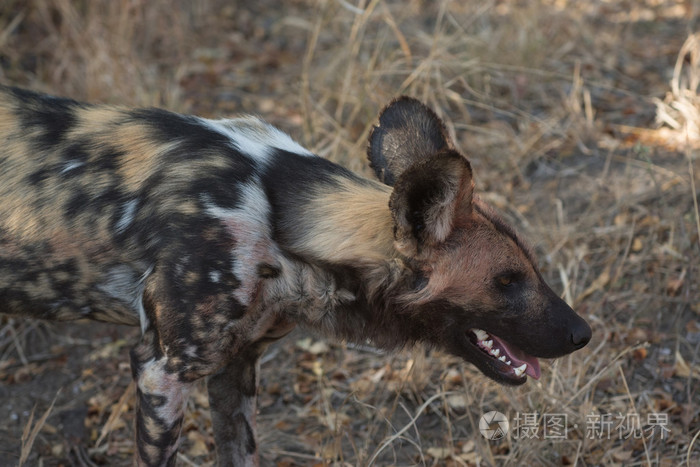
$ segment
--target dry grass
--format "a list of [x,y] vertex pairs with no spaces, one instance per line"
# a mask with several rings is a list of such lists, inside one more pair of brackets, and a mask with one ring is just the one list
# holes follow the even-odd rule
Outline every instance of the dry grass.
[[[245,2],[9,0],[0,4],[0,81],[84,99],[161,107],[210,115],[243,111],[258,113],[283,127],[318,153],[359,171],[365,170],[364,145],[376,112],[394,95],[407,93],[425,100],[444,117],[457,145],[472,158],[481,195],[497,206],[535,243],[546,279],[594,326],[594,339],[584,351],[545,365],[542,380],[515,389],[499,387],[455,359],[421,349],[392,356],[292,337],[273,349],[263,366],[259,424],[264,465],[696,465],[700,454],[700,268],[697,152],[700,139],[700,40],[692,32],[698,11],[696,2],[665,0],[626,2],[619,0],[521,2],[513,0],[461,1],[298,0],[287,2]],[[128,463],[132,452],[129,401],[122,397],[129,381],[125,347],[94,338],[77,342],[95,353],[79,362],[79,393],[90,394],[86,438],[93,445],[106,421],[111,428],[89,452],[94,462]],[[4,352],[0,366],[4,394],[11,398],[46,371],[46,348],[68,352],[69,342],[58,333],[48,333],[6,324],[0,331]],[[191,402],[181,459],[183,465],[201,465],[213,460],[206,396],[199,390]],[[488,441],[478,433],[479,416],[492,409],[513,419],[534,413],[539,437]],[[33,457],[49,463],[73,462],[51,415],[34,443]],[[667,415],[668,439],[618,437],[619,414],[646,421],[650,413]],[[20,415],[16,430],[9,429],[0,450],[18,460],[22,427],[32,422],[18,409],[5,410]],[[543,438],[544,414],[566,414],[569,431],[564,439]],[[615,423],[610,436],[590,432],[592,416],[611,416]],[[54,413],[81,405],[59,397]],[[58,389],[45,389],[46,408]]]

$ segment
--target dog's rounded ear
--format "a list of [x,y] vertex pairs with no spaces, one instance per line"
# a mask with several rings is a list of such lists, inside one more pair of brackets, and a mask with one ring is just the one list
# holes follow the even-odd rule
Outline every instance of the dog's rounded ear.
[[462,155],[453,150],[445,149],[424,160],[417,162],[402,172],[395,185],[389,203],[394,222],[395,244],[399,252],[409,257],[419,258],[430,253],[430,249],[445,241],[453,229],[458,215],[468,215],[471,211],[474,186],[470,164]]
[[403,96],[394,100],[384,108],[380,114],[378,124],[374,126],[369,138],[368,155],[370,163],[380,181],[392,187],[404,171],[416,163],[450,147],[449,139],[444,123],[432,110],[414,98]]

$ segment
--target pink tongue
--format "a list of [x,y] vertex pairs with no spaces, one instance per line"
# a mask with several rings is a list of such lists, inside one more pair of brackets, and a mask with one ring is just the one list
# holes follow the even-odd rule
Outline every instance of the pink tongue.
[[527,366],[525,373],[535,379],[539,379],[541,374],[539,363],[537,358],[526,354],[521,350],[491,334],[490,337],[494,340],[495,344],[507,354],[507,358],[511,360],[511,366],[516,368],[521,366],[524,362]]

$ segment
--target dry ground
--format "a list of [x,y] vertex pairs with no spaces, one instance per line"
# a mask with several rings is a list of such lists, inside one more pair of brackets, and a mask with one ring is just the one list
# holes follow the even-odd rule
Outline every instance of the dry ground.
[[[0,4],[0,82],[93,101],[168,108],[212,117],[252,111],[275,123],[321,155],[366,173],[363,146],[377,110],[392,97],[405,92],[429,102],[446,120],[458,146],[471,158],[482,195],[502,210],[535,245],[546,279],[593,325],[594,339],[584,351],[544,365],[542,378],[515,389],[499,387],[456,359],[418,348],[391,356],[295,334],[274,347],[263,361],[259,423],[263,466],[321,465],[700,465],[700,214],[697,207],[700,182],[700,45],[695,35],[700,6],[696,0],[399,1],[359,0],[220,1],[110,0],[3,0]],[[0,325],[0,420],[0,465],[16,465],[24,454],[28,465],[128,465],[132,454],[133,397],[129,386],[128,349],[138,337],[135,329],[91,323],[51,324],[2,318]],[[205,394],[201,389],[191,400],[180,464],[211,465],[213,444]],[[494,409],[521,423],[508,437],[492,442],[478,434],[479,417]],[[566,432],[552,432],[554,415],[566,415]],[[640,430],[630,430],[637,416]]]

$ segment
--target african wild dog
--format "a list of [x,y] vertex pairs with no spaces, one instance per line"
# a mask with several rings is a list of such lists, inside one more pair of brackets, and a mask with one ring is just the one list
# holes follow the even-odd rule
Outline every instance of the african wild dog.
[[518,235],[474,194],[469,162],[450,145],[443,122],[422,103],[402,96],[385,107],[370,137],[368,156],[381,183],[365,179],[309,152],[281,132],[253,116],[216,121],[154,109],[129,109],[85,104],[11,88],[0,88],[0,311],[56,320],[85,318],[141,326],[142,339],[132,352],[132,372],[137,383],[136,460],[139,465],[174,465],[186,399],[196,379],[207,377],[219,463],[229,465],[256,465],[257,457],[254,427],[257,362],[265,347],[298,324],[337,338],[393,349],[417,341],[443,349],[476,365],[483,373],[504,384],[519,384],[541,375],[537,357],[559,357],[582,347],[590,340],[591,328],[543,282],[532,252]]

